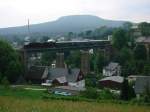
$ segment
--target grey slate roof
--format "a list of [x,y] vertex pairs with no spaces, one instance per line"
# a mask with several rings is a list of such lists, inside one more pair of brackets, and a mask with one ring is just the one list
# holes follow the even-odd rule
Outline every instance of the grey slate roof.
[[56,78],[60,83],[66,83],[67,81],[66,77],[64,76]]
[[136,42],[139,43],[150,43],[150,37],[140,37],[136,39]]
[[80,69],[75,68],[73,69],[67,70],[69,69],[61,68],[52,68],[49,70],[49,74],[48,78],[49,80],[53,80],[60,77],[66,77],[67,81],[70,82],[76,82],[78,76],[80,72]]
[[104,81],[109,81],[107,80],[111,81],[121,83],[123,82],[124,78],[120,76],[111,76],[109,77],[104,78],[98,81],[101,81],[99,82]]
[[144,76],[146,77],[142,76],[144,77],[137,77],[135,84],[135,88],[133,89],[135,89],[135,93],[138,94],[143,94],[141,93],[145,92],[147,86],[148,87],[150,91],[150,76]]

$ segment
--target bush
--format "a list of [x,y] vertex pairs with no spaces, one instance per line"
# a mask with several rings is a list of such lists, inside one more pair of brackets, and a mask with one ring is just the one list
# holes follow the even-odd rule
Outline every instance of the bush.
[[143,93],[144,102],[149,103],[150,103],[150,91],[149,87],[150,89],[149,84],[147,84],[145,88],[144,95]]
[[81,92],[81,95],[87,98],[92,99],[97,99],[99,94],[98,93],[96,89],[91,87],[88,87],[85,91]]
[[103,100],[107,100],[110,99],[108,100],[113,99],[118,97],[114,94],[108,89],[105,89],[101,91],[99,95],[98,99]]
[[0,41],[0,74],[1,72],[0,76],[1,75],[0,77],[3,79],[5,77],[7,77],[7,81],[8,79],[10,83],[12,83],[17,82],[15,81],[19,78],[18,77],[22,72],[22,68],[21,64],[19,60],[19,55],[17,53],[8,42],[1,40]]
[[9,86],[9,82],[7,78],[8,77],[4,77],[1,81],[2,85],[6,88],[10,87]]
[[131,85],[130,86],[127,79],[124,79],[121,89],[121,93],[120,98],[123,100],[130,100],[135,97],[135,93],[134,90]]

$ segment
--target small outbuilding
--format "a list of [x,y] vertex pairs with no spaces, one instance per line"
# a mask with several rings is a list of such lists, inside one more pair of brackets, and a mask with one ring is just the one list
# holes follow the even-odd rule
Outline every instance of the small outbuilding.
[[121,88],[121,86],[124,80],[124,78],[120,76],[110,76],[112,77],[107,77],[100,80],[99,81],[99,85],[104,88],[116,89],[116,90]]
[[137,77],[135,84],[135,85],[134,89],[137,96],[137,97],[143,94],[144,94],[144,91],[145,93],[147,88],[150,92],[150,76],[144,76],[142,77]]

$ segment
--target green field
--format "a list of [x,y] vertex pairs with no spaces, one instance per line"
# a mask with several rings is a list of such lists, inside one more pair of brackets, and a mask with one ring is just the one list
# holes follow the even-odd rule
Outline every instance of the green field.
[[[61,97],[53,95],[49,95],[46,91],[40,91],[24,90],[20,88],[7,89],[0,87],[0,112],[149,112],[150,108],[149,106],[130,105],[129,103],[124,103],[118,104],[120,103],[102,102],[90,101],[90,102],[85,100],[81,101],[81,100],[72,101],[67,99],[67,97]],[[47,99],[42,97],[46,95],[50,97],[50,98]],[[59,100],[55,100],[58,98],[59,98]],[[64,98],[64,100],[60,99],[63,98]],[[53,98],[56,97],[56,99]]]
[[1,97],[0,95],[0,112],[149,112],[150,108],[150,107],[146,106],[126,105],[119,104],[105,103],[87,102],[75,102],[69,101],[51,100],[43,100],[39,99],[35,100],[29,99],[19,99],[12,97],[7,97],[9,96]]

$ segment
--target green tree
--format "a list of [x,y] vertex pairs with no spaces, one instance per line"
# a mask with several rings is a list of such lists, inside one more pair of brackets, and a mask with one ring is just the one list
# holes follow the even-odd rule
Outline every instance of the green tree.
[[80,62],[81,58],[81,54],[80,51],[74,51],[70,53],[70,56],[69,54],[65,60],[66,64],[72,68],[78,67],[79,68],[80,68],[81,60]]
[[97,52],[95,57],[94,64],[94,69],[96,70],[93,70],[97,73],[102,73],[102,70],[105,64],[106,64],[106,60],[104,54],[100,52],[98,54]]
[[146,60],[147,58],[147,53],[146,49],[144,45],[137,45],[134,51],[134,56],[136,60]]
[[86,88],[86,90],[80,93],[84,96],[84,97],[92,99],[97,99],[99,94],[98,93],[96,89],[96,88],[95,88],[90,87]]
[[113,34],[113,43],[114,47],[118,49],[119,50],[126,46],[127,46],[128,42],[128,38],[127,38],[125,30],[119,28],[119,29],[116,30]]
[[98,78],[96,74],[87,74],[85,77],[85,86],[88,87],[93,87],[93,88],[97,86],[97,82]]
[[143,75],[147,75],[150,76],[150,62],[146,62],[148,63],[145,63],[144,68]]
[[135,60],[129,61],[127,60],[123,66],[121,68],[121,75],[124,77],[126,77],[132,74],[137,74],[137,70]]
[[95,39],[104,39],[108,37],[108,35],[112,35],[112,34],[115,29],[116,28],[109,28],[105,26],[103,26],[101,27],[94,30],[96,31],[93,31],[93,36],[94,34]]
[[2,80],[5,76],[10,82],[15,82],[16,80],[22,72],[22,68],[21,64],[19,60],[18,54],[16,52],[6,41],[0,40],[0,75],[2,76],[0,76]]
[[131,85],[130,86],[127,79],[124,79],[123,83],[122,84],[120,98],[123,100],[129,100],[133,98],[134,96],[135,98],[135,94],[133,89]]
[[123,25],[123,29],[127,30],[128,32],[131,28],[132,26],[132,23],[130,22],[125,22]]
[[45,52],[42,54],[42,58],[41,61],[42,65],[45,65],[50,66],[51,65],[53,60],[55,59],[56,55],[56,53],[54,52]]
[[9,82],[7,78],[8,77],[3,77],[2,81],[1,79],[1,84],[6,88],[10,87],[9,86]]
[[125,47],[121,49],[120,52],[117,53],[117,57],[116,61],[120,63],[122,65],[123,65],[128,61],[126,60],[131,61],[132,61],[134,57],[133,56],[132,50],[126,47]]
[[143,94],[144,102],[149,103],[150,101],[150,90],[149,83],[147,83],[145,87],[145,90]]
[[136,60],[136,68],[137,74],[138,74],[142,75],[144,71],[144,69],[145,61],[141,60]]
[[126,47],[125,47],[121,49],[119,53],[118,51],[115,55],[115,61],[120,63],[121,67],[121,72],[123,77],[124,76],[125,77],[129,75],[137,73],[136,72],[136,65],[134,57],[134,53],[133,53],[132,49],[130,49]]
[[143,36],[150,36],[150,23],[144,22],[143,22],[138,25],[138,26]]

